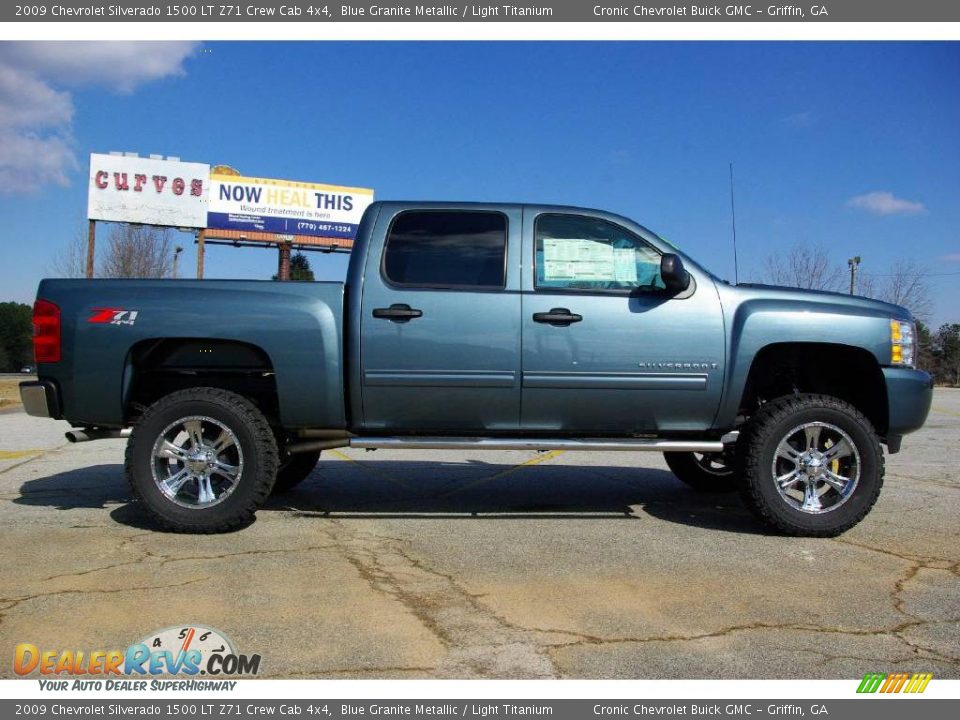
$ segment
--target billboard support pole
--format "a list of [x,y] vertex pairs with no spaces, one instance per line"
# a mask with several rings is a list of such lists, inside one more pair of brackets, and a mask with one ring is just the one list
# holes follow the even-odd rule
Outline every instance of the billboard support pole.
[[89,279],[94,278],[95,241],[95,235],[96,221],[91,218],[88,222],[88,241],[86,267],[86,278]]
[[197,279],[203,279],[204,275],[204,264],[205,242],[206,229],[199,229],[197,236]]
[[278,277],[279,281],[290,281],[290,275],[291,243],[287,240],[278,244],[279,252]]

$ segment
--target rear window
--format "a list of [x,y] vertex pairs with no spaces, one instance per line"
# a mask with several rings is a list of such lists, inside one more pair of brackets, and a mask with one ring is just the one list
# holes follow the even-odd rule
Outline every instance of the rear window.
[[507,219],[503,214],[495,212],[467,211],[417,211],[402,213],[395,218],[388,234],[382,269],[387,280],[394,285],[442,288],[464,288],[496,289],[505,287],[505,264],[507,237]]

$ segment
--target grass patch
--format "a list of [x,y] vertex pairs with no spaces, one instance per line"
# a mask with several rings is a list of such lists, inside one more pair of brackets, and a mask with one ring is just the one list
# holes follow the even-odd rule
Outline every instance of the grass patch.
[[6,378],[0,379],[0,408],[4,408],[16,406],[20,406],[19,384],[22,380],[33,379],[32,376],[25,375],[21,378]]

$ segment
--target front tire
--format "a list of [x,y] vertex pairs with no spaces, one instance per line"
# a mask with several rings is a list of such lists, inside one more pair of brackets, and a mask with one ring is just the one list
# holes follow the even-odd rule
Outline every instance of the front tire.
[[136,501],[148,511],[162,527],[170,531],[188,533],[211,533],[228,531],[249,523],[270,492],[277,474],[278,458],[275,438],[266,417],[248,399],[227,390],[202,387],[175,392],[162,398],[146,410],[133,430],[127,446],[125,464],[127,477]]
[[831,537],[841,534],[861,521],[875,504],[883,483],[884,459],[879,440],[870,421],[851,404],[830,396],[813,394],[798,394],[767,402],[751,420],[739,439],[743,496],[748,507],[761,521],[778,531],[789,535],[815,537]]

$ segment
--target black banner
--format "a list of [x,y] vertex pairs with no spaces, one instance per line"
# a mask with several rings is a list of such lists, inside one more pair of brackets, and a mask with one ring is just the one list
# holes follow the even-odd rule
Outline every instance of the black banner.
[[5,4],[0,8],[0,22],[108,22],[112,21],[199,22],[297,22],[316,23],[349,22],[718,22],[948,22],[960,20],[960,3],[935,0],[802,0],[794,4],[704,2],[649,0],[639,3],[592,2],[581,0],[554,0],[547,2],[474,3],[470,2],[420,3],[385,0],[381,2],[336,2],[293,0],[245,0],[237,4],[183,0],[173,3],[144,0],[36,0],[32,2]]

